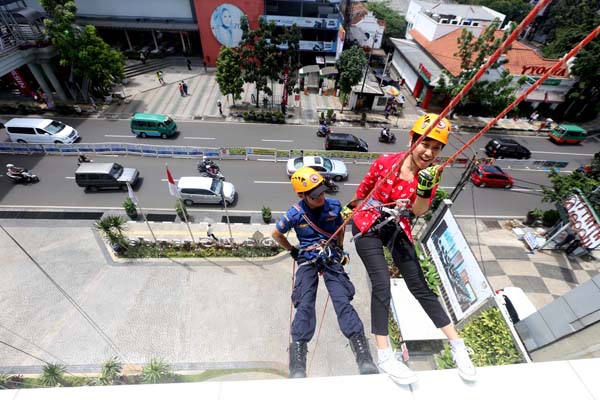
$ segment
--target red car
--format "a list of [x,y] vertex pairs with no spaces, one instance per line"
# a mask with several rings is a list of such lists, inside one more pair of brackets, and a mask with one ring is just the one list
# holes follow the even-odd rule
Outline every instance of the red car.
[[491,165],[478,165],[471,174],[470,179],[476,186],[483,187],[500,187],[508,189],[512,188],[514,183],[513,178],[499,167]]

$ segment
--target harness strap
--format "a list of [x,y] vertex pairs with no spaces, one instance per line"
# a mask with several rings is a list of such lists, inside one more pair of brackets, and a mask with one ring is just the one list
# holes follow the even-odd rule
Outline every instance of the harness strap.
[[309,225],[312,228],[319,233],[323,235],[328,239],[332,238],[332,233],[326,231],[319,227],[308,217],[306,213],[299,204],[300,203],[296,203],[292,206],[301,213],[303,217]]

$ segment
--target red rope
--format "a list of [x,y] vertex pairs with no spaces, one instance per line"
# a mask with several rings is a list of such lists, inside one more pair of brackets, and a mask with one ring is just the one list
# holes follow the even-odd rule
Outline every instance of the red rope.
[[291,343],[291,335],[293,307],[292,293],[293,293],[295,282],[295,276],[296,262],[294,259],[293,264],[292,270],[291,285],[290,303],[289,320],[289,330],[288,351],[289,354],[290,349],[289,347]]
[[327,244],[341,231],[356,213],[363,210],[363,206],[366,202],[392,174],[396,173],[396,169],[400,168],[406,158],[429,134],[432,130],[459,102],[485,72],[491,66],[495,63],[502,53],[505,52],[512,43],[524,29],[536,16],[545,6],[549,4],[552,0],[540,0],[537,4],[498,48],[479,69],[476,73],[456,96],[451,101],[448,105],[439,115],[434,122],[430,124],[426,130],[404,155],[398,164],[393,166],[384,177],[378,181],[369,193],[360,206],[354,208],[351,214],[337,230],[333,233],[331,237],[326,243]]
[[441,169],[453,162],[455,158],[459,155],[485,133],[517,105],[521,102],[532,92],[536,89],[551,75],[555,73],[565,64],[567,60],[571,58],[596,37],[600,34],[600,26],[598,26],[575,47],[566,54],[549,70],[543,75],[523,93],[518,97],[493,119],[479,132],[472,138],[468,141],[441,165]]

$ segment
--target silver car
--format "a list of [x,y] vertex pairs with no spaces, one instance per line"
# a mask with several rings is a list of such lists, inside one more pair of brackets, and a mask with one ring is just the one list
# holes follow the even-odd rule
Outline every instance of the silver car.
[[177,189],[182,199],[186,205],[192,205],[196,203],[212,204],[226,202],[228,206],[235,201],[237,195],[233,184],[213,178],[205,177],[182,177],[178,180]]
[[306,166],[313,168],[325,177],[330,178],[336,181],[340,181],[348,178],[348,173],[346,165],[342,161],[329,159],[330,158],[319,156],[306,156],[289,159],[287,162],[287,173],[290,177],[294,172],[303,167]]

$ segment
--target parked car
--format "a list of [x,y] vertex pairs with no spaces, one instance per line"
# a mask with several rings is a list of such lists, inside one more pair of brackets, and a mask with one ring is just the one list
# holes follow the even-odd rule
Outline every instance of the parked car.
[[336,181],[340,181],[348,177],[348,173],[347,168],[344,162],[337,160],[333,160],[329,158],[320,156],[306,156],[289,159],[287,162],[286,170],[289,177],[297,170],[305,166],[311,167],[320,173],[324,177],[330,178]]
[[125,168],[118,163],[94,163],[88,162],[80,164],[75,173],[75,180],[77,185],[93,192],[106,188],[113,189],[127,190],[127,182],[133,187],[139,182],[139,173],[137,169],[133,168]]
[[177,189],[182,199],[187,206],[197,203],[208,204],[217,204],[222,202],[224,198],[228,206],[235,201],[237,195],[233,183],[223,181],[219,179],[207,177],[196,177],[182,177],[178,180]]
[[488,157],[499,158],[505,158],[528,159],[531,157],[531,153],[526,147],[511,139],[500,138],[490,140],[485,147],[485,151]]
[[325,141],[324,146],[325,150],[336,150],[349,151],[368,152],[368,145],[366,141],[351,134],[339,133],[330,133],[325,137]]
[[500,167],[491,165],[478,165],[471,174],[470,179],[476,186],[483,187],[502,187],[508,189],[512,188],[514,181],[511,176],[503,171]]

